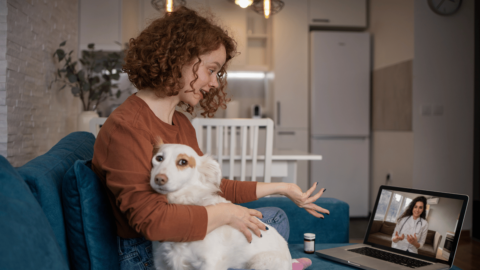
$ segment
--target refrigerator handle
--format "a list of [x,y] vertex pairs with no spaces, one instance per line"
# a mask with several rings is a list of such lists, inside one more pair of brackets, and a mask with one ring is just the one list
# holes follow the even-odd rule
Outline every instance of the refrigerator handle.
[[277,101],[277,126],[280,126],[280,114],[281,116],[280,109],[280,103],[281,102]]

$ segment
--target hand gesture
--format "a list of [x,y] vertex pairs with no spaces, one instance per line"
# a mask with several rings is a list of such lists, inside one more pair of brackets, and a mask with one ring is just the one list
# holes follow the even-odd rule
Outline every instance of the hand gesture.
[[402,236],[399,236],[398,231],[395,232],[395,237],[391,240],[396,243],[399,241],[402,241],[405,237],[405,236],[403,233]]
[[419,245],[418,244],[418,239],[416,235],[416,234],[412,235],[407,235],[407,241],[411,244],[415,246]]
[[325,189],[320,190],[318,193],[311,197],[312,194],[317,186],[316,182],[308,191],[304,193],[296,184],[290,184],[285,195],[290,199],[298,206],[305,209],[309,213],[314,216],[319,218],[323,218],[325,217],[319,213],[330,214],[329,210],[323,208],[313,203],[324,194]]
[[268,228],[257,218],[263,218],[262,214],[258,211],[253,209],[249,209],[244,207],[233,204],[225,204],[229,209],[225,212],[230,214],[228,219],[227,224],[235,228],[244,234],[248,242],[252,241],[252,232],[259,237],[262,237],[260,230],[264,231]]

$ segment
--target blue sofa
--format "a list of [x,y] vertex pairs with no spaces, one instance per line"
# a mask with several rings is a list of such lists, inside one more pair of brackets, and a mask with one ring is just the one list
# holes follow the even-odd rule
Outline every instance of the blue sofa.
[[[65,137],[46,153],[17,168],[13,168],[5,158],[0,155],[0,230],[1,234],[0,249],[0,269],[118,269],[118,255],[116,245],[114,220],[101,184],[91,170],[89,161],[93,155],[94,136],[86,132],[74,132]],[[330,210],[331,214],[322,219],[315,218],[286,198],[280,197],[269,197],[242,205],[252,208],[274,206],[282,208],[287,214],[290,224],[289,245],[293,258],[310,257],[314,264],[308,269],[351,269],[349,267],[325,260],[303,253],[303,233],[316,233],[316,249],[323,249],[347,244],[349,237],[349,208],[346,203],[332,198],[320,198],[316,204]]]

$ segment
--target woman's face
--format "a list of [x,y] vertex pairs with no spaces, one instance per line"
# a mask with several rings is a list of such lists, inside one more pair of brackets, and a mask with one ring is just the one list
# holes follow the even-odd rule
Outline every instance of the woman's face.
[[412,214],[415,219],[419,217],[421,217],[419,216],[423,213],[424,209],[424,205],[423,202],[419,201],[417,201],[413,209]]
[[180,100],[188,104],[193,107],[204,97],[202,92],[209,92],[211,88],[217,88],[218,86],[217,74],[226,61],[226,50],[222,43],[218,49],[199,56],[201,60],[197,72],[198,78],[193,85],[193,90],[190,84],[195,78],[193,71],[193,67],[196,62],[198,62],[198,59],[194,59],[193,61],[182,68],[182,76],[184,85],[179,94]]

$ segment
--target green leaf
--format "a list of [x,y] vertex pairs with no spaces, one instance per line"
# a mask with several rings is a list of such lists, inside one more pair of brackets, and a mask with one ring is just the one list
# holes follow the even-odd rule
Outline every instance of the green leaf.
[[56,52],[57,56],[59,60],[59,62],[63,60],[65,58],[65,54],[64,50],[60,49],[57,49]]
[[65,88],[66,86],[66,84],[62,86],[59,90],[59,91]]
[[61,47],[65,45],[66,43],[66,41],[63,41],[62,44],[61,42],[59,46]]
[[78,75],[79,80],[83,82],[85,82],[85,72],[82,70],[80,70],[77,75]]
[[117,91],[116,96],[116,98],[119,98],[121,96],[122,92],[121,91]]
[[74,83],[77,82],[77,78],[75,74],[71,73],[69,73],[68,72],[67,77],[70,83]]
[[120,74],[118,73],[114,73],[116,74],[112,74],[111,77],[113,80],[119,80],[120,76]]
[[70,56],[73,52],[73,50],[71,50],[68,55]]
[[82,88],[84,92],[85,91],[88,91],[90,88],[90,84],[88,83],[84,83]]
[[94,45],[95,47],[94,43],[90,43],[89,45],[88,43],[88,49],[94,49]]
[[71,91],[74,96],[78,96],[80,93],[80,88],[78,87],[72,87]]
[[102,64],[96,64],[93,70],[94,70],[94,72],[98,73],[102,72],[102,71],[104,68]]

